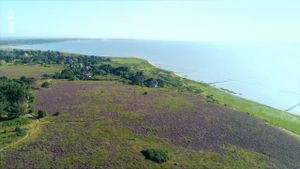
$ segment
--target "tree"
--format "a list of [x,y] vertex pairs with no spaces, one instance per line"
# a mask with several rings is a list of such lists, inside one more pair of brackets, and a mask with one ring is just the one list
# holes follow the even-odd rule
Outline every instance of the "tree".
[[112,66],[109,64],[105,64],[100,66],[99,65],[99,69],[105,71],[106,73],[110,73],[112,69]]
[[149,87],[150,88],[157,88],[158,87],[158,83],[156,79],[150,78],[151,79],[147,79],[147,80],[143,82],[145,86]]
[[130,83],[136,85],[140,85],[142,86],[144,81],[145,81],[146,78],[145,77],[143,73],[144,72],[139,71],[141,72],[136,72],[136,73],[131,75],[129,78],[129,80],[132,82]]

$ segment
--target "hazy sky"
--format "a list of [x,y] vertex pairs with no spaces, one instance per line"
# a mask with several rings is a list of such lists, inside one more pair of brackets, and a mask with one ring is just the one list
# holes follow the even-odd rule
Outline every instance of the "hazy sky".
[[95,0],[85,1],[76,0],[52,1],[43,0],[41,1],[34,0],[30,1],[22,0],[0,0],[0,36],[5,37],[77,37],[100,38],[123,38],[146,39],[165,39],[188,40],[229,41],[235,40],[254,41],[274,40],[279,41],[299,41],[300,37],[300,0],[212,0],[178,1],[98,1]]

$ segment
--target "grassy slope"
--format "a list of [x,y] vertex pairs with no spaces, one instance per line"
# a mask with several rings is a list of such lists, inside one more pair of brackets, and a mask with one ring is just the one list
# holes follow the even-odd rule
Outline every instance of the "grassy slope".
[[230,107],[243,112],[246,112],[275,126],[291,131],[295,133],[300,134],[300,117],[271,107],[241,98],[228,93],[211,86],[183,78],[180,77],[171,72],[165,71],[150,65],[147,61],[135,58],[114,58],[113,61],[117,65],[125,64],[126,65],[130,65],[134,68],[138,70],[145,70],[149,74],[153,76],[158,76],[161,74],[172,77],[171,81],[182,81],[185,87],[191,87],[205,91],[201,95],[211,95],[222,104],[225,104]]

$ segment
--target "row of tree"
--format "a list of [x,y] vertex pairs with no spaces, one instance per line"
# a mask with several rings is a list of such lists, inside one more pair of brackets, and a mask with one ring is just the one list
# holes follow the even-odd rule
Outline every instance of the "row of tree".
[[78,62],[88,64],[96,64],[100,62],[106,61],[110,61],[110,59],[106,57],[102,57],[81,55],[77,55],[74,57],[75,55],[69,55],[56,51],[54,51],[28,50],[15,49],[11,51],[5,50],[0,50],[0,61],[9,63],[22,64],[43,64],[41,63],[48,64],[70,64],[74,62]]
[[109,64],[106,64],[98,66],[93,66],[88,68],[84,67],[80,68],[76,67],[69,67],[63,70],[59,73],[55,73],[52,78],[59,79],[65,79],[74,80],[78,79],[83,80],[97,80],[97,75],[103,76],[104,75],[113,75],[118,76],[128,81],[129,83],[130,84],[144,86],[152,88],[161,87],[165,85],[164,81],[160,79],[148,78],[146,77],[142,71],[134,72],[136,71],[131,71],[129,67],[122,66],[120,67],[113,67]]

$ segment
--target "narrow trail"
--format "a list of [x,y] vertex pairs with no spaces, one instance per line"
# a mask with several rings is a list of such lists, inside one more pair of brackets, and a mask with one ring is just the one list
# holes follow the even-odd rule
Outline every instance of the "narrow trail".
[[[32,133],[37,129],[38,123],[41,121],[38,119],[35,120],[35,124],[34,128],[31,129],[30,132],[28,132],[25,136],[20,139],[16,141],[11,143],[12,144],[9,144],[6,146],[0,149],[0,152],[2,152],[8,148],[12,146],[16,145],[21,142],[22,142],[27,139],[30,135]],[[34,118],[36,118],[32,115],[30,114],[27,116]]]

